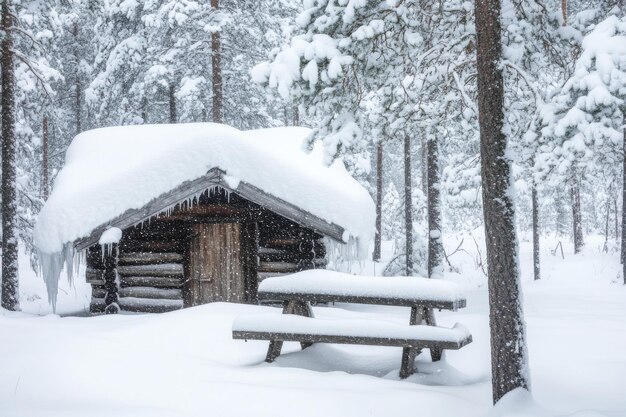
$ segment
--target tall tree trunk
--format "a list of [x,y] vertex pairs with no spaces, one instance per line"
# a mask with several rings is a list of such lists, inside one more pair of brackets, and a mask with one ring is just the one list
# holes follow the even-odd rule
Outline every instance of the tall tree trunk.
[[44,115],[42,126],[42,196],[43,200],[47,200],[49,193],[49,138],[48,121],[48,117]]
[[412,211],[413,207],[412,202],[412,183],[411,160],[411,152],[410,139],[407,134],[404,138],[404,189],[405,223],[405,254],[406,259],[405,266],[405,276],[412,276],[414,264],[413,255],[413,232]]
[[293,109],[293,126],[299,126],[300,122],[299,113],[299,108],[296,104]]
[[375,233],[374,245],[373,260],[376,262],[380,261],[381,257],[382,233],[382,215],[383,171],[383,146],[381,141],[376,146],[376,210]]
[[173,84],[169,84],[168,96],[169,98],[169,122],[173,124],[178,122],[177,121],[177,109],[176,104],[175,87]]
[[481,144],[481,170],[484,218],[487,253],[490,319],[493,399],[495,403],[507,393],[519,387],[529,389],[529,383],[526,338],[521,299],[521,290],[514,208],[511,193],[511,167],[507,155],[507,138],[503,132],[504,122],[504,93],[503,74],[500,64],[502,56],[501,31],[501,0],[476,0],[475,14],[477,38],[477,52],[479,120]]
[[568,13],[567,8],[568,10],[567,4],[567,0],[561,0],[561,9],[563,21],[563,26],[566,26],[568,23]]
[[[619,239],[619,220],[618,201],[616,196],[613,201],[614,211],[614,218],[615,222],[614,227],[614,232],[615,242],[617,243]],[[617,196],[617,192],[615,195]]]
[[428,245],[428,278],[437,277],[443,275],[443,248],[442,237],[441,208],[439,168],[439,152],[437,139],[434,137],[426,139],[427,151],[427,179],[428,219],[429,236]]
[[621,241],[621,259],[623,270],[622,269],[624,285],[626,285],[626,111],[623,110],[623,126],[625,126],[623,129],[623,182],[622,199],[622,221],[621,234],[622,232]]
[[2,5],[1,24],[2,40],[0,44],[1,81],[2,93],[1,99],[2,137],[2,284],[2,291],[1,304],[4,309],[15,311],[19,309],[18,247],[16,225],[17,210],[16,163],[17,151],[15,133],[15,83],[14,72],[13,39],[11,30],[13,18],[9,0],[3,0]]
[[[428,140],[426,134],[421,141],[421,150],[420,155],[421,161],[420,165],[421,181],[421,186],[423,194],[426,196],[428,195]],[[427,135],[429,132],[427,130]]]
[[[75,100],[74,109],[75,125],[76,129],[75,134],[77,135],[82,132],[82,82],[80,72],[80,54],[77,47],[75,47],[74,52],[74,58],[76,62],[75,87]],[[75,44],[78,45],[79,28],[76,23],[73,28],[73,33]]]
[[573,229],[574,251],[575,253],[579,253],[582,249],[584,244],[581,209],[580,192],[580,186],[576,177],[574,176],[570,189],[570,195],[572,207]]
[[532,192],[532,217],[533,225],[532,223],[533,241],[533,262],[534,280],[540,280],[540,235],[539,212],[539,208],[538,195],[536,185],[533,185]]
[[148,124],[148,104],[146,95],[144,94],[142,101],[141,115],[143,122],[143,124]]
[[[223,91],[222,80],[221,57],[221,45],[220,32],[216,31],[211,34],[212,66],[212,78],[213,100],[213,122],[218,123],[223,123]],[[211,0],[211,6],[214,10],[218,10],[219,0]]]

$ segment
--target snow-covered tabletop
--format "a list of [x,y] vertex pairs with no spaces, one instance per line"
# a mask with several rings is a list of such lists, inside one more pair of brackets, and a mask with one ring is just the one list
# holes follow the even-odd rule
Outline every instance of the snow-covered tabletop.
[[415,277],[380,277],[358,276],[327,270],[308,270],[297,273],[278,277],[267,278],[260,283],[258,291],[260,299],[285,299],[292,295],[304,301],[331,302],[356,302],[393,305],[421,305],[432,308],[442,308],[454,310],[464,307],[466,302],[463,293],[457,285],[451,282],[440,280]]

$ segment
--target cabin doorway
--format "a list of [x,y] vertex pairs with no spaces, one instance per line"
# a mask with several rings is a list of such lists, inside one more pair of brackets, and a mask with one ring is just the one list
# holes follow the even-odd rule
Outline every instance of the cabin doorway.
[[231,302],[246,302],[246,261],[241,223],[202,223],[204,224],[193,224],[189,250],[189,279],[185,305],[192,306],[220,301]]

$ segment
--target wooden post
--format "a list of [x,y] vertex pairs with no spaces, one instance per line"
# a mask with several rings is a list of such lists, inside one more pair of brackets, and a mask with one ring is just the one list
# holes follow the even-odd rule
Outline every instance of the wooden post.
[[105,290],[106,290],[105,301],[105,314],[117,314],[120,310],[118,302],[119,300],[118,292],[119,288],[117,276],[117,266],[119,254],[119,249],[117,244],[111,244],[111,248],[102,247],[103,255]]

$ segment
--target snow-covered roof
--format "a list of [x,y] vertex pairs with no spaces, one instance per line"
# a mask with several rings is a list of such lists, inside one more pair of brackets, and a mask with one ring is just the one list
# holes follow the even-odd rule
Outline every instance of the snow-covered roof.
[[235,192],[241,183],[254,187],[315,217],[344,230],[343,241],[355,237],[362,248],[366,247],[373,233],[374,217],[374,205],[368,193],[345,169],[341,161],[325,167],[321,148],[306,154],[302,149],[302,141],[309,133],[309,129],[297,127],[274,128],[243,132],[224,125],[209,123],[196,124],[146,125],[102,128],[85,132],[77,136],[67,150],[65,165],[56,178],[53,191],[41,211],[35,229],[35,243],[40,252],[49,254],[62,252],[65,246],[89,235],[95,230],[130,210],[143,208],[154,200],[187,182],[205,177],[209,171],[218,169],[231,190]]

